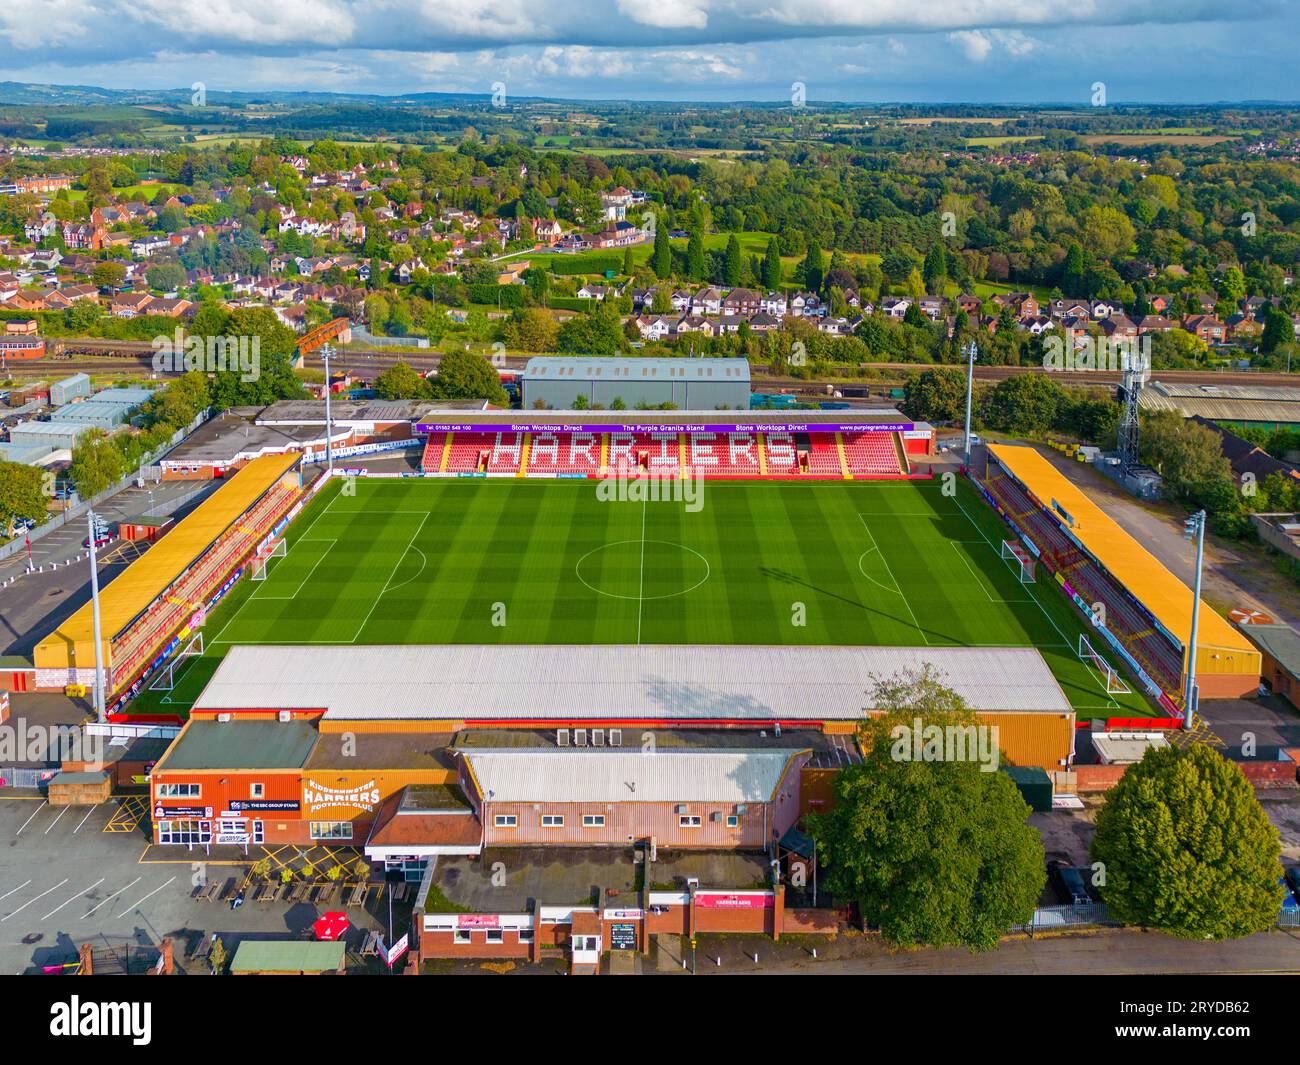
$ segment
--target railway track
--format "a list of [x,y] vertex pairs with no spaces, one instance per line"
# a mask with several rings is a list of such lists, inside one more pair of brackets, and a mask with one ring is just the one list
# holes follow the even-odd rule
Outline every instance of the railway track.
[[[54,350],[43,358],[27,360],[12,359],[0,365],[0,378],[37,378],[81,372],[102,376],[151,374],[153,347],[147,342],[83,340],[54,341]],[[331,368],[368,379],[402,361],[423,372],[435,370],[441,356],[435,351],[395,352],[382,348],[347,348],[336,348]],[[1153,377],[1168,384],[1284,386],[1300,386],[1300,375],[1275,372],[1229,372],[1182,370],[1154,370]],[[909,375],[931,367],[907,363],[874,363],[864,365],[869,377],[838,382],[849,387],[901,385]],[[786,388],[802,393],[824,395],[828,384],[768,373],[755,366],[754,383],[765,389]],[[1121,374],[1116,371],[1076,371],[1055,373],[1063,385],[1111,389],[1120,383]],[[1035,366],[975,366],[976,381],[992,383],[1020,374],[1044,372]],[[504,357],[504,369],[522,371],[530,356],[512,355]],[[314,369],[323,368],[317,352],[305,356],[305,365]]]

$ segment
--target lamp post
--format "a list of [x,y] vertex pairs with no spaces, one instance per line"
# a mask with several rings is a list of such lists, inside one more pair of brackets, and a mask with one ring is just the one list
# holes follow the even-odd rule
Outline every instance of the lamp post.
[[94,707],[97,721],[102,724],[106,721],[104,681],[101,665],[102,645],[102,630],[98,581],[97,576],[97,537],[96,520],[93,509],[88,509],[88,536],[91,583],[94,651],[94,682],[93,689]]
[[1185,700],[1184,729],[1192,728],[1198,704],[1198,690],[1196,682],[1196,661],[1199,609],[1201,597],[1203,550],[1206,511],[1200,510],[1187,519],[1184,525],[1184,538],[1190,541],[1194,538],[1196,543],[1196,552],[1192,612],[1184,696]]
[[973,365],[978,355],[978,347],[974,339],[969,339],[961,350],[968,358],[968,379],[967,384],[964,441],[964,465],[969,469],[970,462],[971,440],[971,425],[973,378]]
[[331,389],[331,380],[329,366],[329,360],[333,350],[331,344],[325,343],[321,349],[324,368],[325,384],[326,446],[327,468],[327,477],[332,474],[333,465],[332,442]]

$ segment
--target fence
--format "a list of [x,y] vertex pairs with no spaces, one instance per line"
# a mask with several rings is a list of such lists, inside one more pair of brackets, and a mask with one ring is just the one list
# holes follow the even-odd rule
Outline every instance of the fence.
[[1025,925],[1018,926],[1018,930],[1034,933],[1069,928],[1095,926],[1119,926],[1121,922],[1110,919],[1106,906],[1100,903],[1040,907],[1035,910],[1030,922]]

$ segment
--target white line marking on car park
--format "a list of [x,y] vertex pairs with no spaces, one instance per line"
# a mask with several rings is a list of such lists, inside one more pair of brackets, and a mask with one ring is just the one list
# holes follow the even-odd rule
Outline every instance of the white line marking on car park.
[[78,892],[54,909],[42,916],[41,920],[45,920],[52,916],[59,911],[96,887],[103,882],[105,878],[102,878],[83,890]]
[[97,809],[99,804],[96,805],[91,807],[86,814],[78,824],[74,830],[75,835]]
[[0,901],[8,897],[30,884],[31,880],[30,879],[22,884],[6,893],[4,895],[0,895]]
[[136,879],[113,893],[107,896],[93,907],[87,913],[83,915],[83,920],[88,918],[92,915],[102,906],[109,901],[123,893],[126,890],[138,883],[141,877],[137,877]]
[[19,836],[26,827],[47,804],[47,802],[43,801],[16,832],[15,837]]
[[117,915],[119,918],[126,915],[129,912],[139,906],[149,898],[161,891],[176,879],[174,875],[153,891],[144,896],[135,903],[125,908],[121,913]]
[[47,827],[43,833],[46,834],[54,827],[70,807],[65,806],[60,809],[59,813],[55,818]]
[[17,909],[1,918],[0,922],[5,921],[19,913],[28,906],[61,887],[68,882],[68,877],[64,879],[49,889],[25,903]]

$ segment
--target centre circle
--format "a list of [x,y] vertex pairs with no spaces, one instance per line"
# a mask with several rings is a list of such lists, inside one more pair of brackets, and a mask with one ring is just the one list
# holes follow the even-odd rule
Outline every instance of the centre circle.
[[705,583],[711,574],[711,568],[706,558],[699,552],[682,544],[668,541],[633,539],[608,543],[585,554],[575,564],[575,574],[581,583],[595,593],[613,598],[634,601],[651,601],[684,595]]

